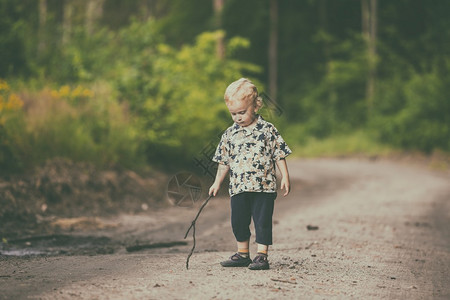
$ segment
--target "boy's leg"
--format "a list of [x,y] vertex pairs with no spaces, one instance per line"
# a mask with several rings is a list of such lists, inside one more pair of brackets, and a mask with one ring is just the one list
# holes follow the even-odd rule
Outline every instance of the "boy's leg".
[[237,242],[238,253],[242,255],[240,256],[247,257],[249,256],[249,240],[242,242]]
[[249,228],[251,221],[251,197],[249,197],[248,193],[240,193],[242,194],[235,195],[231,197],[231,217],[232,229],[234,234],[237,241],[238,252],[225,261],[221,262],[221,265],[225,267],[244,267],[248,266],[251,262],[249,255],[249,240],[251,233]]
[[257,253],[268,254],[268,250],[269,246],[268,245],[258,244],[257,245]]
[[251,222],[252,208],[251,193],[244,192],[231,197],[231,217],[232,229],[236,239],[238,243],[242,243],[243,247],[247,242],[247,246],[251,234],[249,226]]
[[[277,194],[275,193],[258,193],[257,198],[253,202],[252,208],[252,212],[255,229],[256,239],[256,243],[262,245],[266,245],[267,247],[272,244],[272,219],[274,208],[274,202],[276,198]],[[261,248],[257,250],[266,250],[261,247]]]
[[252,208],[252,212],[255,228],[257,247],[257,255],[253,261],[249,266],[250,269],[255,270],[264,270],[269,269],[269,265],[267,257],[268,255],[268,248],[272,243],[272,219],[274,207],[274,201],[276,197],[276,193],[259,193],[258,197],[254,201]]

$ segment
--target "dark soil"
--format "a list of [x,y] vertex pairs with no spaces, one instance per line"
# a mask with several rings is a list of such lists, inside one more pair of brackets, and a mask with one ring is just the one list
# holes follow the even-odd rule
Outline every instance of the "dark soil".
[[83,163],[75,163],[65,159],[54,159],[33,170],[24,174],[0,179],[0,238],[15,238],[27,235],[53,234],[55,229],[48,224],[54,217],[63,218],[109,216],[121,213],[128,213],[132,214],[167,205],[165,198],[167,175],[157,172],[153,172],[146,174],[139,174],[133,171],[116,169],[102,170],[91,164]]

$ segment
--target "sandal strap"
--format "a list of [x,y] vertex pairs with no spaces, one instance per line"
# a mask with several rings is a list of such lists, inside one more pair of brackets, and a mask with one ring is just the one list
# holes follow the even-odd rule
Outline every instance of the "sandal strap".
[[244,259],[244,257],[243,257],[238,253],[236,253],[230,257],[231,260],[236,261],[242,259]]

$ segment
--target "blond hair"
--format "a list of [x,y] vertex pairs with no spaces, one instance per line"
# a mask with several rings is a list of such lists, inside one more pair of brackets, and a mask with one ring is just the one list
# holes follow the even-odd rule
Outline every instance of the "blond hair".
[[240,80],[235,81],[228,86],[225,92],[224,97],[226,104],[233,103],[237,101],[243,101],[248,103],[252,103],[259,109],[262,105],[262,98],[258,94],[257,88],[249,79],[243,78],[238,79]]

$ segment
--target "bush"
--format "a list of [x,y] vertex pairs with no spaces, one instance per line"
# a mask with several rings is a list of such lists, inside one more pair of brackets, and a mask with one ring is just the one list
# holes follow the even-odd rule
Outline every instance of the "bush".
[[[214,140],[231,122],[222,96],[228,84],[242,76],[260,72],[260,67],[232,59],[234,52],[249,46],[249,41],[235,36],[226,42],[226,58],[217,57],[217,40],[224,37],[224,31],[209,32],[199,35],[193,45],[185,45],[178,50],[163,43],[155,28],[153,21],[140,22],[134,19],[129,26],[116,33],[104,30],[93,36],[88,36],[76,29],[72,42],[62,49],[59,56],[50,60],[60,65],[59,69],[49,69],[52,76],[56,76],[59,86],[53,89],[44,87],[33,93],[26,88],[21,94],[25,103],[24,110],[19,112],[22,116],[22,124],[18,118],[13,127],[12,119],[0,135],[8,135],[8,142],[2,142],[4,161],[14,161],[11,156],[17,157],[17,164],[29,166],[37,164],[54,157],[63,157],[78,161],[93,162],[100,166],[118,165],[131,166],[146,163],[180,166],[189,162],[209,143]],[[65,85],[60,82],[73,82]],[[262,84],[255,82],[261,88]]]
[[284,100],[287,106],[287,117],[294,122],[301,122],[305,134],[318,138],[325,138],[334,134],[347,133],[357,127],[365,127],[367,120],[367,104],[365,91],[366,87],[368,58],[364,41],[360,37],[356,36],[351,39],[344,41],[333,40],[330,46],[331,56],[330,60],[324,65],[322,78],[319,82],[311,84],[305,83],[297,83],[297,87],[282,92],[288,97]]
[[24,127],[22,109],[23,105],[23,101],[17,94],[12,92],[9,85],[6,81],[0,79],[0,175],[2,175],[19,170],[23,167],[23,162],[21,159],[21,153],[18,151],[17,146],[20,141],[24,136]]
[[[150,163],[179,164],[192,161],[193,157],[207,144],[229,125],[230,119],[223,101],[223,94],[228,84],[243,76],[243,72],[260,72],[259,68],[253,65],[233,60],[232,55],[235,50],[244,47],[248,47],[248,41],[240,38],[233,38],[229,40],[226,46],[227,57],[223,59],[218,58],[216,47],[218,38],[224,35],[222,31],[202,33],[198,36],[194,45],[185,45],[179,50],[164,44],[159,44],[155,47],[150,44],[134,55],[133,60],[141,63],[132,63],[122,72],[117,84],[123,98],[130,102],[132,109],[139,117],[145,136],[145,146]],[[129,44],[126,46],[134,49],[142,47]],[[142,33],[133,31],[125,36]],[[132,40],[141,43],[141,39],[136,38]]]
[[111,97],[112,91],[106,84],[97,84],[90,89],[80,86],[74,87],[64,86],[54,90],[45,89],[35,93],[30,92],[21,94],[24,103],[23,110],[17,111],[15,115],[7,120],[0,129],[1,139],[0,147],[2,169],[7,172],[24,167],[32,167],[54,157],[62,157],[77,161],[91,162],[101,167],[117,166],[134,167],[141,165],[144,161],[139,141],[139,135],[133,120],[128,113],[126,105],[120,104]]
[[414,73],[409,80],[402,84],[386,86],[386,92],[381,95],[377,116],[373,123],[373,127],[379,131],[379,136],[380,140],[402,148],[425,151],[429,153],[436,149],[440,149],[446,151],[450,151],[450,117],[449,113],[450,109],[450,102],[447,95],[450,95],[450,77],[446,74],[440,74],[436,71],[425,74]]

